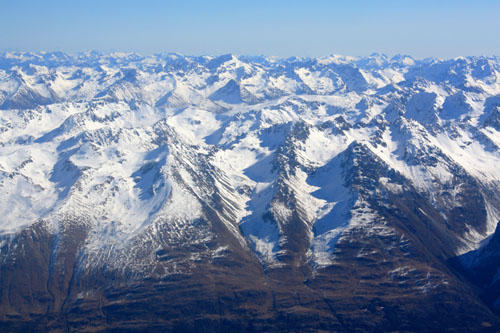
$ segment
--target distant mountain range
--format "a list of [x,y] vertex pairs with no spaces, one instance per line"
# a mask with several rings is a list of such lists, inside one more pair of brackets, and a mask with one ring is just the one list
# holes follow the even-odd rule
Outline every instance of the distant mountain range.
[[232,55],[191,57],[175,54],[146,56],[130,53],[101,54],[94,51],[80,54],[0,52],[0,328],[7,331],[322,331],[500,331],[500,231],[495,232],[500,216],[500,57],[479,57],[417,60],[406,56],[300,58],[245,57]]

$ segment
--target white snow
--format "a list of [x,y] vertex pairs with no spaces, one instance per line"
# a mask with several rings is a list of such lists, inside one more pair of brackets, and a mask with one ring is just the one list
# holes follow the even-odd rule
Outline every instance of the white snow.
[[[264,58],[254,62],[246,58],[233,56],[195,58],[178,55],[144,57],[130,53],[115,53],[102,57],[95,63],[85,61],[90,55],[69,56],[73,61],[49,66],[38,54],[5,52],[2,57],[16,63],[11,68],[0,70],[0,166],[0,234],[15,233],[42,218],[57,225],[64,216],[84,216],[95,230],[95,241],[88,246],[96,249],[104,242],[125,241],[162,223],[171,223],[176,232],[171,237],[181,237],[182,229],[194,220],[204,217],[204,205],[213,208],[226,226],[244,244],[248,241],[264,264],[278,265],[277,256],[286,240],[282,228],[297,213],[306,225],[310,242],[309,257],[316,267],[332,264],[335,244],[349,228],[364,228],[366,232],[380,235],[394,232],[375,212],[358,200],[353,190],[345,185],[342,153],[353,143],[362,144],[391,170],[398,172],[436,205],[435,191],[454,180],[453,168],[458,167],[488,189],[500,189],[500,132],[493,126],[483,127],[485,103],[500,92],[499,73],[478,80],[470,74],[435,70],[428,63],[405,56],[360,58],[335,55],[319,59],[290,59]],[[487,216],[486,234],[470,228],[464,239],[465,248],[473,248],[494,231],[500,212],[493,199],[485,196]],[[232,81],[237,82],[243,100],[211,100],[211,95]],[[380,177],[377,184],[395,194],[402,194],[405,188],[388,177]],[[296,206],[278,199],[281,185],[289,190]],[[290,164],[283,166],[278,152],[287,151]],[[297,137],[290,136],[298,124],[306,130]],[[22,110],[9,109],[9,100],[17,101]],[[216,210],[211,206],[217,195],[221,197]],[[449,191],[453,197],[462,190],[458,187]],[[200,238],[208,237],[206,231],[200,231]],[[419,153],[431,159],[424,162]]]

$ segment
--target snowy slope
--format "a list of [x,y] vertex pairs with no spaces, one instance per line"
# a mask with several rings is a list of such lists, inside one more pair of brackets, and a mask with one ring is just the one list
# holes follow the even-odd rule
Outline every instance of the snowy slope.
[[[99,257],[103,244],[124,244],[158,225],[178,223],[186,227],[196,220],[214,213],[241,244],[253,250],[265,266],[281,266],[292,257],[303,256],[316,268],[335,262],[335,244],[349,235],[349,229],[360,228],[375,235],[398,234],[376,208],[380,192],[402,195],[411,190],[426,198],[456,239],[453,249],[456,255],[473,248],[494,231],[500,216],[500,59],[494,58],[425,59],[420,61],[402,55],[391,59],[377,55],[366,58],[334,56],[317,59],[287,59],[238,57],[233,55],[193,57],[171,54],[145,57],[135,54],[4,53],[0,55],[0,197],[0,234],[8,237],[43,219],[55,235],[69,217],[81,217],[92,231],[85,244],[87,252]],[[472,202],[485,214],[473,220],[459,212]],[[365,183],[364,164],[370,162],[378,171],[370,186]],[[210,231],[191,229],[198,239],[206,239]],[[181,239],[186,236],[172,231],[172,238]],[[365,193],[373,185],[373,193]]]

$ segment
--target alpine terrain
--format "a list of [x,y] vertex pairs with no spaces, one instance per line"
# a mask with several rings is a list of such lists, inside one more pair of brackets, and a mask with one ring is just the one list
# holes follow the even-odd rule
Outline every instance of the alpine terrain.
[[500,228],[495,232],[500,216],[500,57],[481,57],[417,60],[407,56],[296,58],[250,57],[230,55],[193,57],[174,54],[147,56],[131,53],[49,53],[0,52],[0,329],[4,331],[153,331],[240,331],[343,331],[500,331]]

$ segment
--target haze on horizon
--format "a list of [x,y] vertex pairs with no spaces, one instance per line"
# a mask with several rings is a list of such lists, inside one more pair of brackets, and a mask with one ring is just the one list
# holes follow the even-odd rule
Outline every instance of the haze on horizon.
[[283,1],[242,1],[216,0],[209,2],[199,0],[177,1],[146,0],[142,1],[116,0],[101,1],[97,0],[77,1],[49,0],[45,1],[27,0],[7,1],[2,2],[0,16],[0,50],[29,51],[52,51],[75,52],[94,50],[105,52],[116,51],[133,51],[145,54],[164,52],[177,52],[190,55],[230,53],[252,55],[264,54],[282,57],[295,56],[325,56],[333,53],[357,56],[366,56],[374,52],[383,53],[390,56],[400,53],[418,58],[433,57],[450,58],[459,56],[500,55],[500,44],[496,41],[500,30],[500,2],[492,0],[394,1],[370,1],[366,0],[340,1],[314,0],[306,2],[293,0]]

